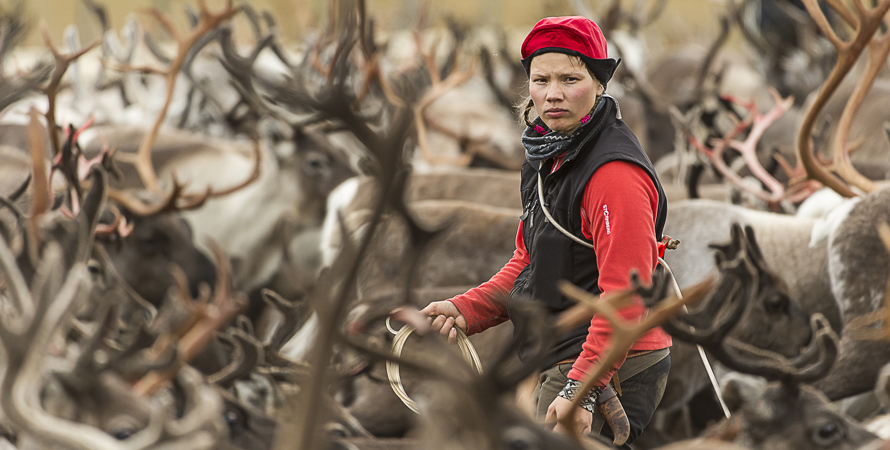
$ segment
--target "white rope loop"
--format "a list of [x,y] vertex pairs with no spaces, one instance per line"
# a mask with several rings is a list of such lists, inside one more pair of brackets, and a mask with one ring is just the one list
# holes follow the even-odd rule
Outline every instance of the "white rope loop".
[[[419,410],[415,401],[409,397],[403,385],[400,374],[398,362],[390,361],[386,361],[386,370],[390,385],[396,395],[409,409],[415,413],[420,414]],[[469,364],[481,375],[483,372],[482,363],[474,347],[465,334],[461,329],[454,327],[457,332],[457,344],[465,361]],[[414,331],[413,327],[406,325],[396,332],[390,325],[390,319],[386,318],[386,326],[395,336],[393,343],[392,351],[395,356],[401,356],[402,351],[409,335]]]

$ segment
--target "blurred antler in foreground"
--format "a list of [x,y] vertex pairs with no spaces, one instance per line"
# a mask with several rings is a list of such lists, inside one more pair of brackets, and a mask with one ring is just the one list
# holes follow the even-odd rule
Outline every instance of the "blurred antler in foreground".
[[[579,303],[561,316],[558,322],[559,330],[566,330],[590,318],[591,313],[601,315],[611,322],[613,329],[609,347],[604,355],[597,362],[596,370],[587,376],[573,402],[574,407],[571,413],[560,420],[560,424],[567,429],[573,429],[574,415],[579,407],[581,400],[585,398],[597,380],[617,361],[625,356],[635,341],[645,332],[666,322],[677,314],[685,305],[699,301],[710,291],[714,283],[714,278],[709,278],[690,288],[683,298],[679,298],[674,295],[652,307],[645,319],[634,325],[620,318],[618,309],[628,304],[642,288],[637,276],[634,272],[632,279],[634,289],[613,295],[603,299],[567,282],[561,282],[557,285],[563,295]],[[653,286],[657,286],[656,290],[663,296],[668,284],[663,273],[660,281],[657,274],[653,278]]]

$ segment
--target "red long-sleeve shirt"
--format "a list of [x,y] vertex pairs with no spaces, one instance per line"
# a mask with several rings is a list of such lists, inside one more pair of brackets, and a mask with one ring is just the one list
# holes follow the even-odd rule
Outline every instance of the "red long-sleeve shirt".
[[[600,167],[586,185],[581,207],[582,233],[593,242],[599,273],[598,285],[604,296],[613,291],[629,289],[629,272],[636,268],[644,284],[650,282],[652,273],[657,262],[657,245],[653,231],[659,196],[654,184],[643,168],[630,162],[612,161]],[[450,299],[467,320],[469,334],[476,333],[508,320],[506,306],[502,300],[509,294],[519,273],[530,261],[522,236],[522,223],[520,222],[514,254],[504,267],[487,282],[463,294]],[[569,374],[571,379],[582,380],[595,369],[595,362],[608,347],[612,328],[607,319],[594,315],[582,351]],[[632,347],[633,351],[655,350],[672,346],[671,337],[660,328],[653,328],[640,337]],[[640,302],[619,310],[619,314],[626,320],[639,320],[647,310]],[[597,386],[605,386],[625,360],[626,354],[597,381]]]

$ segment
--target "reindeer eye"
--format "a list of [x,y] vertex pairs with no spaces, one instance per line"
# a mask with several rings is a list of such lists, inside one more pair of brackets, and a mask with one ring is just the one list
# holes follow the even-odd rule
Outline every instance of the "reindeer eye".
[[813,433],[812,439],[817,445],[825,447],[832,446],[844,438],[845,434],[843,429],[833,420],[829,420],[815,428],[812,433]]
[[245,419],[240,411],[231,407],[224,412],[223,417],[228,427],[229,427],[230,435],[233,438],[241,434],[245,427]]
[[141,429],[140,421],[134,417],[126,414],[116,416],[110,419],[106,426],[102,428],[111,436],[117,440],[121,441],[129,439]]
[[518,426],[515,426],[508,429],[504,432],[503,439],[504,448],[511,450],[531,450],[541,448],[538,437],[530,430],[526,428]]
[[150,234],[143,236],[138,236],[137,243],[141,251],[147,254],[156,254],[161,252],[168,242],[170,240],[165,236],[158,232],[151,232]]
[[312,155],[305,160],[304,166],[304,170],[309,173],[315,173],[326,168],[327,162],[322,155]]
[[225,412],[224,416],[226,423],[230,425],[230,426],[235,424],[239,421],[239,416],[237,412],[232,410],[229,410]]
[[95,276],[100,274],[101,272],[101,266],[99,262],[95,259],[90,259],[87,264],[87,269],[90,274]]
[[789,304],[788,298],[783,295],[779,294],[772,294],[765,299],[764,303],[764,307],[767,313],[774,314],[784,314],[788,312]]
[[111,434],[115,439],[120,440],[127,440],[135,434],[135,430],[131,428],[123,428],[113,431]]

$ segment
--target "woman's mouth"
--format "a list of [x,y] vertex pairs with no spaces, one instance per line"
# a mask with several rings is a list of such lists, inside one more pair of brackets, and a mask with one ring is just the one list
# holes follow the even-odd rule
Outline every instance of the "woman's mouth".
[[544,111],[544,114],[549,118],[559,118],[564,116],[568,114],[568,110],[557,108],[553,108],[555,109],[549,109]]

